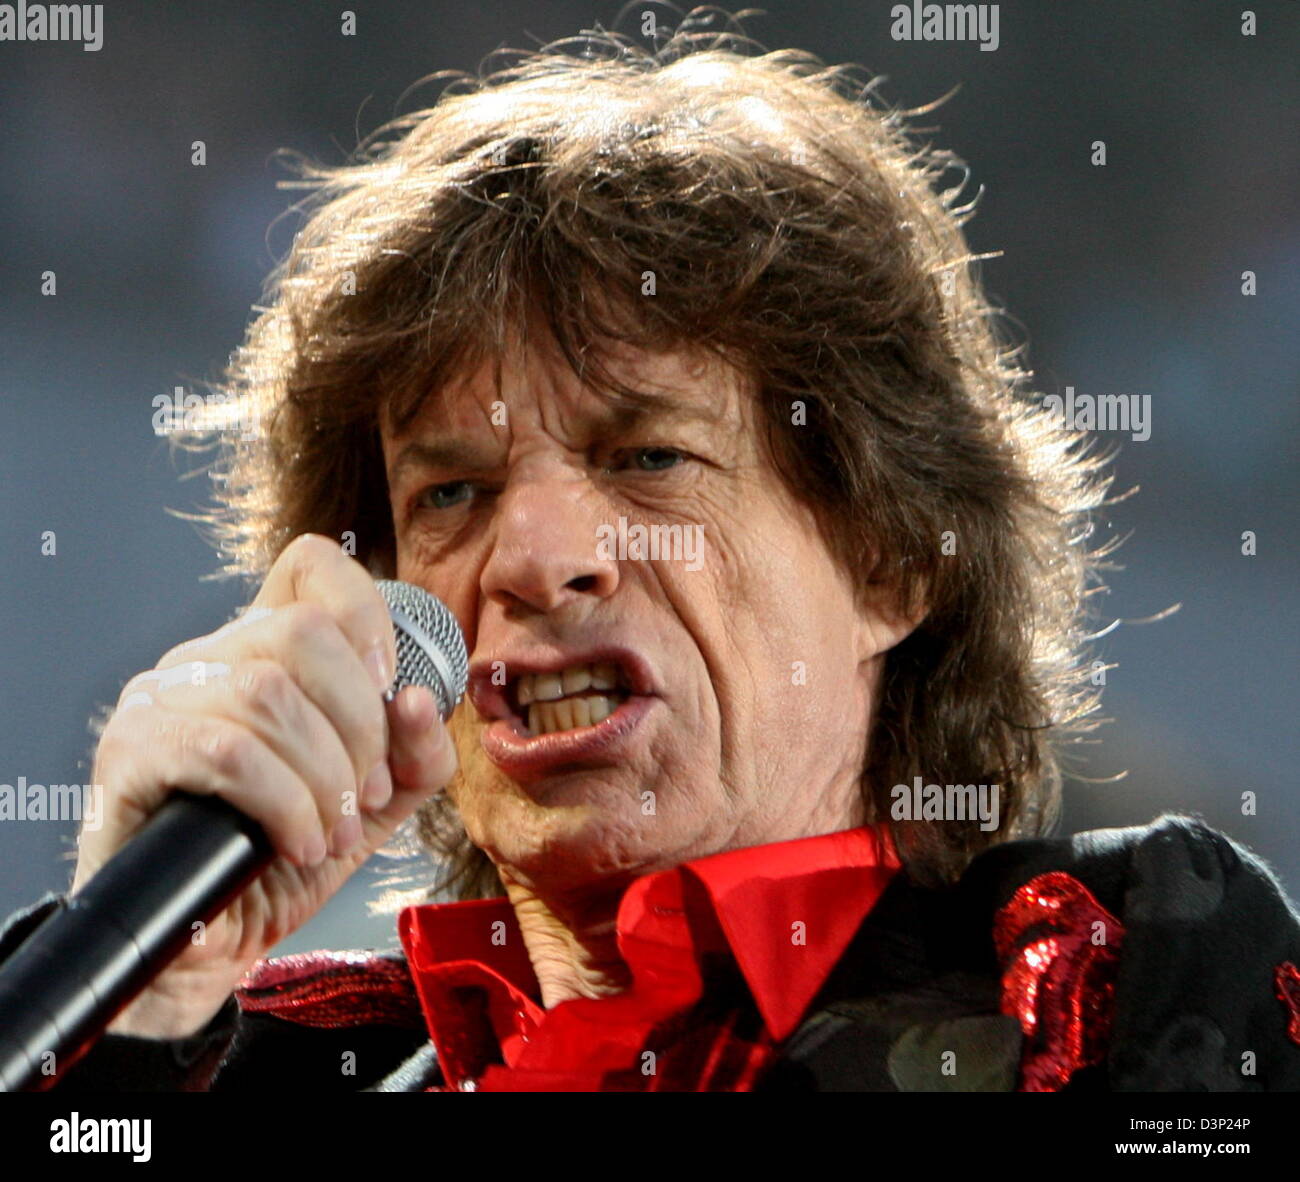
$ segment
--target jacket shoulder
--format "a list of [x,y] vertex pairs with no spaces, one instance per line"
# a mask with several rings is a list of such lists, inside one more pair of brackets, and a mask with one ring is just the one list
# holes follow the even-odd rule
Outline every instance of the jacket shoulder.
[[786,1046],[773,1077],[774,1086],[845,1090],[1297,1090],[1300,1083],[1300,923],[1277,878],[1258,856],[1193,816],[1165,815],[1148,825],[1005,843],[978,855],[955,886],[931,890],[901,873],[866,920],[805,1022]]
[[1021,1087],[1047,1091],[1087,1083],[1123,1091],[1247,1091],[1300,1089],[1300,919],[1275,875],[1259,856],[1194,816],[1166,815],[1145,826],[1085,832],[1068,839],[1009,843],[976,858],[962,881],[993,909],[993,937],[1002,973],[1002,1010],[1016,1016],[1026,1037]]

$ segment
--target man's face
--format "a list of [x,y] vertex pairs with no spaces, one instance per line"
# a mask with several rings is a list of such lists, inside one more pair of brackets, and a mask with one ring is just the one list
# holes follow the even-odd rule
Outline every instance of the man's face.
[[397,541],[397,577],[429,588],[456,613],[471,653],[471,689],[451,723],[462,772],[448,790],[472,839],[509,879],[577,893],[720,851],[835,831],[863,822],[859,778],[883,655],[908,629],[856,604],[851,583],[832,560],[809,512],[792,498],[764,455],[752,396],[731,368],[687,354],[623,353],[615,371],[628,385],[665,399],[654,411],[631,413],[586,390],[557,354],[536,350],[502,359],[499,388],[491,364],[432,398],[407,433],[383,437]]

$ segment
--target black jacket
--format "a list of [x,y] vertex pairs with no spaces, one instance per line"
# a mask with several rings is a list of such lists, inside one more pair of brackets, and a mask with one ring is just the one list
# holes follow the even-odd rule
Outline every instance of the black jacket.
[[[977,856],[955,887],[928,890],[900,872],[874,907],[794,1034],[760,1081],[757,1090],[846,1091],[1114,1090],[1119,1091],[1300,1091],[1300,919],[1263,861],[1193,818],[1166,815],[1148,826],[1002,844]],[[334,1029],[306,1026],[270,1012],[248,1012],[234,996],[208,1026],[193,1038],[168,1042],[108,1034],[56,1084],[57,1091],[411,1091],[442,1083],[434,1051],[414,1005],[365,1024]],[[0,959],[8,955],[63,899],[49,896],[9,920],[0,936]],[[368,982],[363,964],[332,984],[365,991]],[[339,1069],[347,1051],[356,1057],[353,1074]]]

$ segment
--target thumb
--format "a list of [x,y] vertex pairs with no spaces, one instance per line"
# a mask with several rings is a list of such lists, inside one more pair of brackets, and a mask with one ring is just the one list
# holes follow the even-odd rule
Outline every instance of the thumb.
[[456,750],[445,725],[439,716],[434,695],[424,687],[411,686],[402,690],[387,707],[390,727],[389,765],[394,779],[395,796],[408,796],[412,801],[412,807],[426,800],[449,782],[458,768]]

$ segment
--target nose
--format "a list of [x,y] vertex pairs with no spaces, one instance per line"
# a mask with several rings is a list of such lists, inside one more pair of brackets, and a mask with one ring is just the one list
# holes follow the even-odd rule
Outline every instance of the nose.
[[538,612],[551,612],[584,600],[609,598],[618,586],[619,568],[616,558],[603,556],[597,528],[600,522],[595,503],[580,480],[572,478],[537,478],[501,491],[497,504],[495,541],[480,580],[484,596],[512,611],[524,606]]

